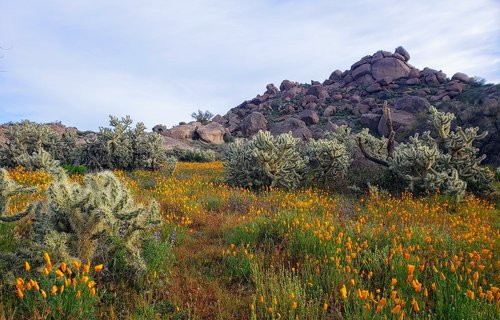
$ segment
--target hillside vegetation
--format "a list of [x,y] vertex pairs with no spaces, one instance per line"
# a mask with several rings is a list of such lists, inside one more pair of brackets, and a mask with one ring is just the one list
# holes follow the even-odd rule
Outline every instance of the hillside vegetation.
[[[223,184],[224,171],[221,162],[207,163],[180,163],[173,177],[150,171],[112,172],[127,187],[137,203],[158,203],[161,225],[144,228],[146,242],[141,248],[141,256],[144,260],[144,272],[124,267],[135,260],[119,249],[109,255],[96,255],[92,261],[60,260],[52,253],[46,256],[18,250],[32,246],[33,219],[1,224],[0,246],[2,257],[0,317],[10,319],[40,319],[61,317],[63,310],[65,318],[140,319],[382,319],[388,318],[435,319],[492,319],[498,316],[500,297],[498,286],[499,263],[499,214],[493,205],[473,197],[456,204],[439,195],[417,198],[408,193],[392,196],[374,191],[358,200],[312,188],[289,191],[274,188],[255,192]],[[14,168],[7,172],[11,183],[39,189],[33,193],[19,193],[11,197],[6,212],[10,215],[23,210],[34,201],[47,199],[54,177],[47,173]],[[83,183],[83,176],[76,175],[69,178],[76,183]],[[130,275],[136,275],[137,279],[131,283]]]

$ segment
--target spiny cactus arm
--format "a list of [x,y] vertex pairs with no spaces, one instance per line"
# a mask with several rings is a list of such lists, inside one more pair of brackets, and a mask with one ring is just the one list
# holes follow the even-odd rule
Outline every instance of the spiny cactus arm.
[[451,113],[447,113],[438,111],[434,106],[429,106],[429,110],[431,114],[431,118],[430,120],[431,122],[438,131],[439,135],[442,140],[447,139],[450,133],[451,127],[451,121],[455,120],[455,115]]
[[[0,216],[0,221],[5,222],[11,222],[18,221],[30,214],[33,209],[33,204],[30,204],[27,209],[23,212],[12,215],[6,216]],[[1,210],[6,209],[4,208],[0,208]]]

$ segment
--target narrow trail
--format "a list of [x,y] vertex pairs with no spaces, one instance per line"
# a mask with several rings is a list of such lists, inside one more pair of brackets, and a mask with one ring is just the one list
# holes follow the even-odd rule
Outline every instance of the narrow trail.
[[212,212],[206,212],[197,216],[192,217],[193,223],[190,227],[190,234],[173,248],[176,259],[172,272],[172,282],[169,289],[176,298],[179,308],[185,311],[190,319],[229,319],[243,319],[248,318],[248,312],[251,301],[251,293],[247,287],[232,282],[230,277],[224,269],[222,258],[222,251],[227,248],[224,243],[224,232],[231,224],[232,216],[228,214]]

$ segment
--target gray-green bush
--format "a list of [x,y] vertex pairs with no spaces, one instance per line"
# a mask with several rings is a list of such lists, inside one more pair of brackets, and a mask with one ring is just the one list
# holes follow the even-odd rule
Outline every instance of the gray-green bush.
[[321,139],[317,140],[311,140],[308,144],[306,151],[306,153],[309,159],[309,165],[308,169],[312,174],[313,180],[322,183],[325,187],[330,180],[346,174],[350,161],[350,157],[345,145],[336,139]]

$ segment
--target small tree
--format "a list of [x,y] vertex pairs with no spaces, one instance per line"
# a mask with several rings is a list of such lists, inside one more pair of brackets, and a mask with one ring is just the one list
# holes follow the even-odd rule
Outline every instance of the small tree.
[[210,122],[214,115],[209,111],[208,110],[204,111],[198,110],[198,112],[193,112],[191,115],[195,120],[203,124],[204,125]]

